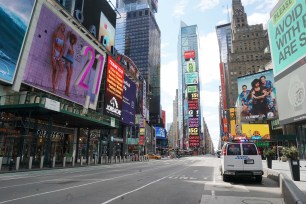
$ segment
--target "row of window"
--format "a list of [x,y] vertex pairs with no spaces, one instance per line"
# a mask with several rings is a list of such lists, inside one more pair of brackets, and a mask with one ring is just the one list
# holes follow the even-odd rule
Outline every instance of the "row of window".
[[127,18],[135,18],[141,16],[146,16],[151,15],[151,11],[150,13],[149,10],[141,10],[139,11],[135,11],[127,13]]

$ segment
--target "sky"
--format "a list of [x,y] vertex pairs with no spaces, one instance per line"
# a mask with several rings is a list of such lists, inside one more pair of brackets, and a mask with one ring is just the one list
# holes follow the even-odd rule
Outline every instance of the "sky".
[[[173,120],[173,102],[178,84],[177,80],[178,76],[177,72],[178,68],[177,49],[178,36],[180,27],[181,20],[188,25],[197,25],[199,34],[200,45],[199,58],[201,91],[200,95],[201,99],[201,110],[206,122],[216,150],[220,136],[218,107],[219,101],[220,72],[219,74],[219,51],[215,26],[229,22],[229,15],[231,15],[231,8],[232,0],[158,0],[158,11],[155,16],[161,32],[161,101],[162,109],[166,111],[166,123],[171,123]],[[242,0],[242,3],[248,16],[248,21],[249,25],[258,24],[263,23],[265,28],[269,17],[269,13],[279,0]],[[115,0],[110,1],[115,2]]]

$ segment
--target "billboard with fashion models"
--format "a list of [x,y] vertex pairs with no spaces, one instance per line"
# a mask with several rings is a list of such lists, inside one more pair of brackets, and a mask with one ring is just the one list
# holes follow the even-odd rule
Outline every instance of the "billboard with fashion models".
[[261,72],[255,74],[244,76],[238,78],[238,104],[241,110],[241,121],[248,121],[257,119],[262,120],[268,119],[269,120],[273,120],[278,118],[278,113],[276,95],[276,90],[274,84],[273,70]]
[[66,23],[58,16],[51,11],[47,6],[43,4],[40,13],[34,34],[28,57],[22,82],[38,89],[45,91],[87,107],[95,109],[98,97],[106,55],[104,52],[97,52],[87,41],[77,34],[76,30]]
[[0,34],[1,38],[0,43],[0,80],[12,84],[15,77],[17,63],[19,59],[20,53],[26,33],[32,13],[33,8],[36,0],[0,0],[0,17],[1,21],[0,26]]

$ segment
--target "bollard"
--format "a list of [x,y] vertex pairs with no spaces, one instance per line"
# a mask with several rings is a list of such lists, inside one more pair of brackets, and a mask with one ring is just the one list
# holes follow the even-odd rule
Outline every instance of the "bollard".
[[19,168],[20,162],[20,157],[17,157],[16,160],[16,169],[18,172]]
[[75,159],[76,158],[72,157],[72,167],[76,166],[75,165]]
[[32,166],[33,156],[30,156],[29,161],[29,163],[28,168],[31,169],[32,169]]
[[56,160],[55,156],[53,156],[52,161],[52,168],[55,168],[55,164]]
[[88,158],[87,165],[90,165],[91,161],[91,157],[89,155]]
[[80,161],[80,166],[83,166],[83,156],[81,156]]
[[40,165],[41,170],[43,167],[44,160],[44,156],[41,156]]
[[0,157],[0,170],[1,172],[2,165],[3,157]]
[[63,157],[63,168],[65,168],[66,164],[66,157]]

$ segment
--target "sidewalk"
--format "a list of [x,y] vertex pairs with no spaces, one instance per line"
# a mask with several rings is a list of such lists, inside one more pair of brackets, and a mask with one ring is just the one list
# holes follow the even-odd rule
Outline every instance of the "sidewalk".
[[[274,170],[279,172],[282,174],[287,175],[300,190],[304,193],[306,199],[306,160],[301,160],[300,163],[300,181],[293,181],[292,178],[290,170],[289,163],[276,160],[273,160],[272,163],[272,170]],[[266,160],[263,160],[263,168],[267,169],[267,165]]]

